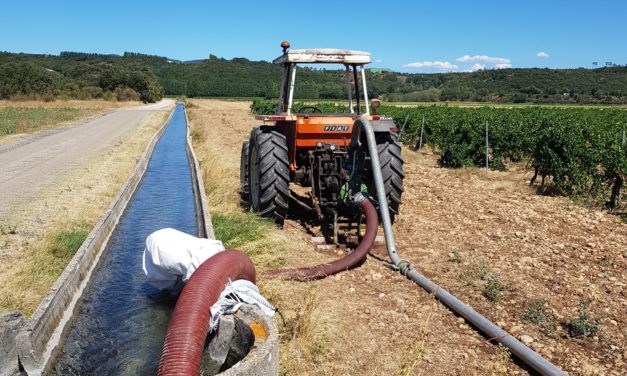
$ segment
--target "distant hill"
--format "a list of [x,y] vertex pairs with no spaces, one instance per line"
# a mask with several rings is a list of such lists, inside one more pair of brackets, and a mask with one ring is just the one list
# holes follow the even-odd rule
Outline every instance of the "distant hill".
[[125,100],[141,100],[145,102],[154,102],[162,98],[163,91],[152,68],[168,63],[168,59],[161,57],[150,57],[143,54],[140,60],[135,53],[123,56],[84,53],[74,52],[63,52],[59,55],[23,54],[0,52],[0,99],[4,99],[20,97],[45,99],[64,98],[84,99],[99,98]]
[[[64,52],[57,56],[0,52],[0,98],[30,94],[77,97],[91,94],[102,95],[129,88],[141,95],[142,100],[150,101],[160,97],[161,93],[168,95],[277,98],[280,78],[280,67],[265,61],[252,61],[245,58],[226,59],[211,55],[208,59],[180,61],[164,57],[126,52],[123,56]],[[462,73],[416,74],[394,72],[386,69],[376,68],[367,70],[369,96],[376,95],[391,101],[415,101],[424,102],[459,101],[512,103],[597,104],[627,104],[627,67],[619,67],[565,69],[515,68]],[[345,84],[342,78],[344,73],[336,70],[314,69],[303,67],[298,70],[296,98],[319,99],[345,98]]]

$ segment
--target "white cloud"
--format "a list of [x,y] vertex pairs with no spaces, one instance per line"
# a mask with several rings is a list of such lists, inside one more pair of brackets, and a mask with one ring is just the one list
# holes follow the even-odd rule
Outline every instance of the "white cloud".
[[458,66],[447,61],[441,62],[443,61],[424,61],[422,62],[414,62],[403,65],[403,67],[410,68],[433,68],[441,70],[454,70],[458,68]]
[[472,56],[468,55],[464,55],[455,59],[460,62],[481,62],[495,64],[508,64],[512,61],[510,59],[498,57],[493,57],[485,55],[474,55]]
[[383,61],[381,59],[377,59],[376,58],[375,63],[380,63]]
[[508,63],[502,63],[498,64],[495,64],[493,68],[496,69],[501,69],[512,68],[512,65]]
[[548,58],[550,57],[549,54],[543,51],[541,51],[537,53],[536,56],[542,58]]
[[466,72],[473,72],[481,70],[485,70],[486,69],[486,65],[485,64],[475,63],[472,67],[466,70]]

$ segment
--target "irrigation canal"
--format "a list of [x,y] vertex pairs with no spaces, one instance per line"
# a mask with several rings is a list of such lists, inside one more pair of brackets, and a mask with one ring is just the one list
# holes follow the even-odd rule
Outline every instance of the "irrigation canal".
[[61,375],[110,374],[127,375],[155,375],[168,323],[174,302],[159,297],[156,289],[146,284],[142,268],[142,256],[146,237],[152,232],[161,228],[170,227],[194,235],[197,229],[190,163],[186,151],[186,121],[183,105],[178,104],[171,119],[155,148],[145,173],[111,237],[92,279],[91,285],[77,309],[67,335],[52,372]]

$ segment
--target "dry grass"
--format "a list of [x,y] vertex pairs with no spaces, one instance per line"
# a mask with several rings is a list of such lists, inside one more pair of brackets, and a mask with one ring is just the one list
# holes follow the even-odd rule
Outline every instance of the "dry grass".
[[9,141],[24,134],[31,133],[54,127],[60,126],[77,120],[87,118],[103,112],[110,109],[139,105],[139,102],[114,102],[98,100],[86,101],[75,100],[46,102],[40,101],[6,101],[0,101],[0,143]]
[[36,199],[15,210],[1,225],[15,229],[15,233],[0,235],[0,280],[4,282],[0,287],[0,311],[9,310],[19,310],[26,314],[30,315],[50,289],[73,255],[75,246],[79,238],[91,230],[129,175],[148,142],[169,115],[169,111],[154,111],[144,123],[125,135],[114,145],[73,169],[52,186],[43,190]]
[[430,334],[429,327],[429,322],[432,315],[428,315],[422,326],[420,330],[420,337],[415,346],[412,353],[409,354],[408,359],[401,367],[396,374],[400,376],[402,375],[409,376],[415,373],[416,367],[418,367],[423,360],[424,355],[426,351],[428,334]]
[[124,102],[97,100],[58,100],[49,102],[30,100],[21,101],[7,100],[0,100],[0,108],[18,107],[21,108],[43,108],[47,109],[64,108],[91,109],[101,110],[108,109],[142,105],[141,102],[132,101]]

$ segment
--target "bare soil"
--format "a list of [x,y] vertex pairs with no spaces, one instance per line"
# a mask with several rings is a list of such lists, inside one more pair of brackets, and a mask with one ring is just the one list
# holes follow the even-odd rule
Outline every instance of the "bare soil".
[[[436,157],[427,151],[418,153],[405,149],[404,153],[406,179],[401,212],[394,226],[400,254],[420,271],[518,338],[532,339],[529,346],[563,369],[573,375],[621,375],[627,372],[626,310],[627,306],[627,227],[611,214],[581,207],[562,197],[539,196],[528,184],[530,176],[520,172],[486,172],[480,169],[443,169],[436,166]],[[412,282],[384,267],[378,258],[385,258],[385,249],[378,247],[361,267],[323,280],[307,283],[272,280],[258,281],[263,293],[283,311],[286,325],[276,318],[281,328],[281,373],[314,375],[339,374],[367,375],[394,374],[412,375],[527,374],[527,369]],[[195,141],[201,159],[212,213],[233,213],[239,210],[237,196],[240,148],[255,123],[247,103],[196,99],[189,111],[193,129],[203,135]],[[339,257],[339,253],[315,252],[308,231],[297,218],[291,218],[283,229],[267,235],[270,240],[260,242],[252,255],[260,271],[280,265],[291,267],[312,265]],[[590,315],[601,319],[601,329],[591,337],[569,338],[566,323],[575,316],[581,299],[591,300]],[[547,331],[521,317],[534,299],[546,300],[547,314],[554,322],[554,330]],[[497,274],[502,294],[499,303],[493,303],[484,294],[488,278]],[[220,196],[212,196],[212,189],[220,190]]]

